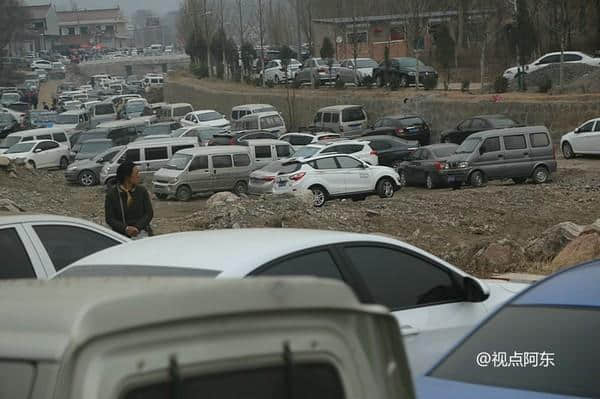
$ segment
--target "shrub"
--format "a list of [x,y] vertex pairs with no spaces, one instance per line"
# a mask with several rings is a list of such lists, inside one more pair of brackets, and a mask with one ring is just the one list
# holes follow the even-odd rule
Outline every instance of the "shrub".
[[423,81],[423,85],[425,90],[432,90],[436,88],[437,88],[438,81],[437,78],[436,78],[432,76],[425,76],[424,80]]
[[501,75],[495,79],[494,86],[494,92],[497,93],[503,93],[507,92],[509,84],[508,80],[503,76]]
[[466,92],[469,91],[470,87],[470,81],[468,80],[464,80],[461,84],[461,90],[462,92]]
[[540,84],[539,87],[539,92],[542,93],[547,93],[551,90],[553,85],[552,80],[546,77]]
[[275,87],[275,83],[271,80],[267,80],[266,83],[265,81],[266,87],[270,88],[274,88]]
[[346,83],[341,79],[339,79],[335,81],[335,87],[336,89],[341,90],[345,89],[346,85]]

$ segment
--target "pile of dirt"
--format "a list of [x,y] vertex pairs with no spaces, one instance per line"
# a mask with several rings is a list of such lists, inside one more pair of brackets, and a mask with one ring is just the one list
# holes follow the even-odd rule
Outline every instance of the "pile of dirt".
[[[524,80],[526,86],[529,91],[534,91],[545,84],[549,79],[552,83],[552,88],[557,88],[560,83],[560,64],[552,64],[548,66],[525,75]],[[599,68],[585,64],[563,64],[563,85],[569,85],[585,77],[592,73],[597,72]],[[518,90],[518,83],[517,79],[513,79],[510,84],[511,90]]]
[[594,69],[575,80],[567,84],[564,88],[563,93],[575,93],[579,94],[600,93],[600,68],[594,68]]

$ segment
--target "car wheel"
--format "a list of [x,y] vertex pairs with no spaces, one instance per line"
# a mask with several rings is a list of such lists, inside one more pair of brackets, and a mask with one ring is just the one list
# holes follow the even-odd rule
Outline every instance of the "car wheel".
[[36,169],[36,165],[34,161],[30,160],[29,162],[28,160],[28,164],[32,169]]
[[524,184],[527,180],[527,178],[521,177],[517,178],[512,178],[512,179],[514,183],[519,185],[520,184]]
[[80,173],[78,177],[78,180],[81,186],[89,187],[95,185],[97,181],[97,179],[96,175],[92,172],[88,170],[85,170]]
[[322,207],[325,203],[327,199],[327,195],[326,191],[323,187],[319,186],[315,186],[310,188],[313,194],[313,203],[315,207]]
[[550,175],[548,169],[544,166],[539,166],[534,170],[533,175],[533,179],[536,184],[541,184],[546,183],[549,179]]
[[476,171],[471,174],[469,181],[471,186],[476,188],[481,187],[483,186],[485,182],[485,178],[483,173],[480,171]]
[[426,188],[429,189],[433,189],[435,188],[435,184],[431,175],[429,174],[427,174],[426,177]]
[[407,185],[407,180],[406,173],[403,169],[402,171],[399,171],[399,178],[400,184],[402,187],[406,187]]
[[65,157],[61,157],[60,159],[59,166],[61,170],[67,169],[69,162],[67,158]]
[[237,195],[239,196],[243,194],[247,194],[248,188],[248,187],[247,183],[243,181],[240,181],[236,183],[233,189],[233,192]]
[[158,193],[160,194],[155,194],[156,198],[162,201],[166,200],[168,197],[168,195],[163,193]]
[[190,200],[192,196],[192,193],[191,189],[187,186],[182,186],[178,188],[176,192],[176,196],[177,200],[184,202],[186,202]]
[[565,142],[562,147],[562,152],[565,159],[571,159],[575,157],[576,155],[573,150],[571,145],[567,142]]
[[395,190],[394,184],[392,180],[389,178],[383,178],[377,183],[376,187],[376,191],[380,198],[389,198],[393,197]]
[[409,87],[409,83],[408,79],[406,75],[402,75],[400,78],[400,86],[405,88]]

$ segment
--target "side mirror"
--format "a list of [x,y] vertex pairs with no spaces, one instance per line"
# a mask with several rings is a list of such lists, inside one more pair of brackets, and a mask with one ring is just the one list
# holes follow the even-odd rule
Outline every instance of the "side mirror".
[[576,128],[574,131],[574,133],[578,134],[579,133],[581,132],[580,128]]
[[38,148],[34,150],[34,153],[38,153],[42,152],[42,149],[40,148]]
[[472,277],[468,276],[463,278],[463,285],[465,300],[468,302],[482,302],[486,300],[489,296],[489,291],[482,286],[479,281],[476,280]]

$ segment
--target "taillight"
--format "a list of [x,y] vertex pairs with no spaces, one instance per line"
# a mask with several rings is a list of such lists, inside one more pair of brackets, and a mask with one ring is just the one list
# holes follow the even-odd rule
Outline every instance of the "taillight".
[[377,156],[378,155],[377,151],[373,150],[370,152],[370,156],[371,155]]
[[275,177],[273,176],[266,176],[262,178],[262,180],[267,182],[274,181],[275,179]]
[[319,72],[325,73],[329,70],[328,69],[324,67],[320,67],[319,70]]
[[400,135],[404,133],[407,130],[403,128],[397,128],[396,130],[396,134]]
[[435,169],[438,171],[442,170],[447,168],[447,166],[446,162],[444,162],[436,161],[434,164]]
[[291,176],[290,179],[294,181],[298,181],[302,179],[306,174],[305,172],[300,172]]

